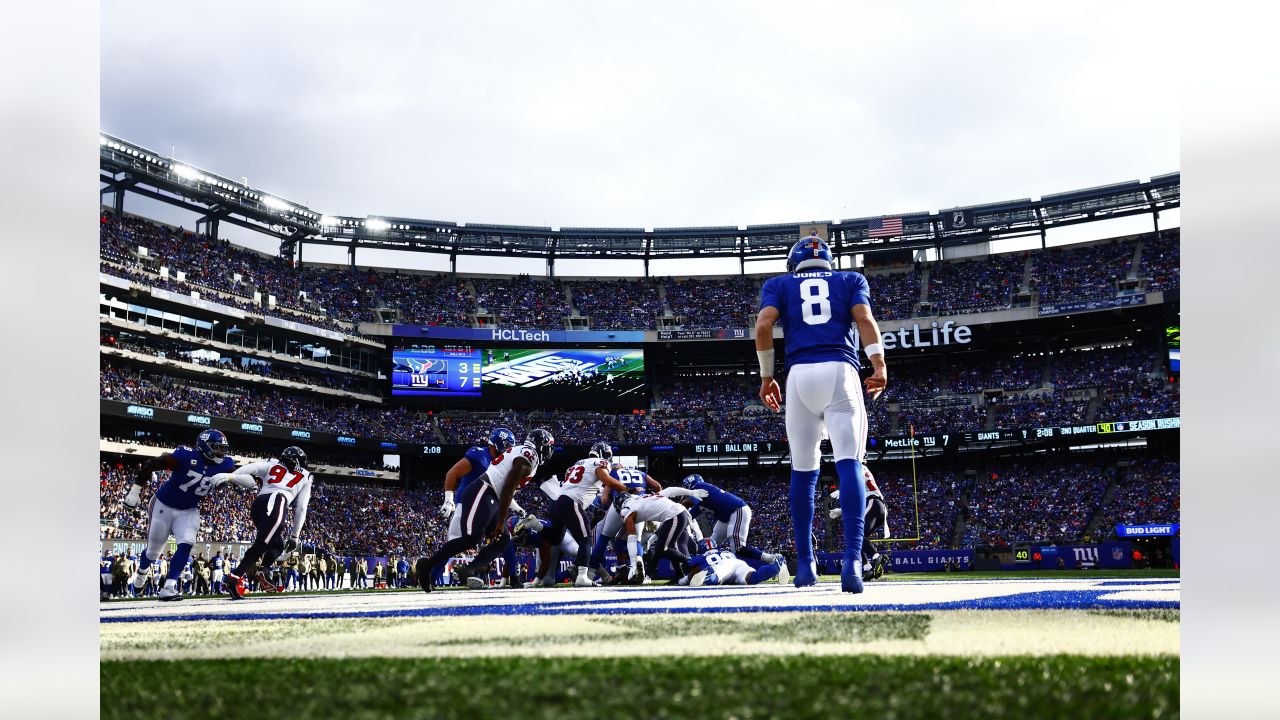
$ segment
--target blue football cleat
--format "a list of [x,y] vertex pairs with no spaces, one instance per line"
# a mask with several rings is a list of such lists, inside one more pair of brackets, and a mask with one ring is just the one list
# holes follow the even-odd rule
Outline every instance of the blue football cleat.
[[864,590],[861,562],[846,562],[843,566],[841,574],[841,581],[842,591],[857,594],[861,594]]
[[796,588],[811,586],[817,584],[817,573],[816,562],[812,560],[807,562],[800,560],[797,565],[797,571],[793,583]]

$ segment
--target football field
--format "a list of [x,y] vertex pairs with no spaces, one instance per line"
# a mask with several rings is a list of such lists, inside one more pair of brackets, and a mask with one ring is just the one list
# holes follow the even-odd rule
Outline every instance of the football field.
[[243,701],[271,697],[292,683],[320,687],[282,703],[253,704],[255,717],[698,717],[848,717],[853,711],[901,718],[944,713],[949,717],[1166,717],[1177,714],[1180,582],[1176,576],[1073,574],[1067,577],[899,576],[869,585],[862,596],[843,595],[834,581],[800,590],[788,586],[581,588],[355,592],[251,597],[236,603],[223,598],[105,603],[100,611],[103,717],[135,717],[179,694],[190,702],[172,717],[226,717]]

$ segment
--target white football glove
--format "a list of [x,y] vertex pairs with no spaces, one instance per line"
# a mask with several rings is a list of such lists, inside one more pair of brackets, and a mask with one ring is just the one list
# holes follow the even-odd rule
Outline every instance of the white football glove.
[[541,521],[535,516],[531,514],[527,514],[515,527],[516,532],[526,529],[532,531],[540,531],[543,529]]
[[709,491],[704,489],[697,489],[690,491],[689,496],[697,498],[700,500],[707,498],[709,495]]
[[836,508],[829,511],[829,518],[833,519],[837,519],[842,517],[842,509]]
[[138,507],[140,503],[140,498],[141,486],[136,484],[132,484],[130,489],[123,501],[126,506],[132,508]]
[[451,491],[445,491],[445,498],[440,510],[440,515],[447,517],[453,512],[456,506],[454,498],[454,493]]

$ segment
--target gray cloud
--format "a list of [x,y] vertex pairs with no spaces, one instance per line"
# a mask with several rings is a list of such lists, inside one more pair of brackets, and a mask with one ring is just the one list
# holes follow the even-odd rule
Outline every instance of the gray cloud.
[[1163,12],[1148,4],[1073,6],[1070,12],[1032,9],[1023,4],[897,4],[891,9],[836,4],[652,3],[622,8],[596,3],[488,3],[438,7],[417,3],[221,3],[203,6],[155,2],[104,5],[102,19],[102,129],[164,152],[176,144],[179,158],[330,213],[398,215],[472,222],[642,227],[780,222],[930,209],[1034,195],[1156,174],[1179,168],[1175,71],[1153,51],[1152,39],[1168,35]]

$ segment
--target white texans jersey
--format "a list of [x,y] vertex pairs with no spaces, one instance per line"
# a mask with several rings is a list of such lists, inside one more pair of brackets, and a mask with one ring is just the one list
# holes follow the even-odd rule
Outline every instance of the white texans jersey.
[[599,469],[608,470],[608,462],[604,459],[592,457],[579,461],[567,470],[561,486],[561,495],[570,497],[582,508],[587,508],[601,491],[602,483],[595,472]]
[[488,469],[483,477],[500,497],[505,486],[507,477],[510,473],[516,458],[520,457],[526,460],[530,466],[525,478],[520,478],[521,482],[534,476],[539,467],[540,461],[538,453],[534,447],[526,443],[522,443],[494,458]]
[[683,506],[661,495],[653,495],[639,496],[631,495],[624,500],[621,506],[621,514],[624,519],[630,515],[635,514],[635,523],[655,522],[660,523],[675,517],[686,510]]
[[277,458],[245,465],[234,473],[252,475],[261,482],[259,494],[280,493],[290,504],[305,492],[309,497],[312,481],[312,475],[306,468],[300,467],[294,470],[289,470]]

